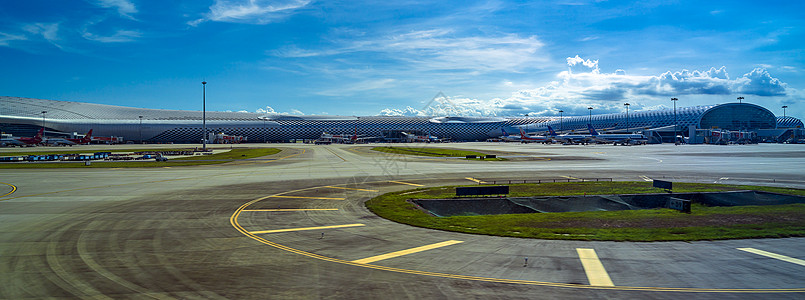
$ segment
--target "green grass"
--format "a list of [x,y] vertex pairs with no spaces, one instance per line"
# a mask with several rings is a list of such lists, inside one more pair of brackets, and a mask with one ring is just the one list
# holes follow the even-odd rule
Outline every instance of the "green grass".
[[[155,167],[174,167],[217,164],[225,163],[243,159],[247,159],[276,154],[282,150],[271,148],[244,149],[240,148],[225,152],[216,154],[187,157],[172,159],[166,162],[146,161],[92,161],[91,165],[87,166],[82,162],[18,162],[0,163],[0,169],[43,168],[132,168]],[[128,151],[122,150],[116,150],[112,153],[142,151],[169,151],[178,149],[156,149],[142,150],[141,149]],[[74,151],[65,153],[76,153]],[[48,154],[57,154],[53,153],[48,152]]]
[[[141,152],[152,152],[160,151],[164,152],[169,151],[187,151],[193,149],[122,149],[100,150],[91,150],[79,148],[75,148],[74,150],[43,151],[24,151],[4,152],[0,152],[0,156],[4,157],[15,156],[38,155],[61,154],[91,154],[97,152],[126,153]],[[65,149],[73,149],[71,148],[62,148]]]
[[[414,198],[454,198],[455,187],[441,187],[391,193],[379,196],[366,202],[366,207],[378,215],[393,221],[420,227],[468,233],[529,238],[553,239],[630,241],[682,241],[805,236],[805,204],[763,206],[711,207],[695,204],[690,215],[667,209],[549,213],[440,217],[430,216],[406,200]],[[593,194],[624,194],[662,192],[646,182],[589,182],[585,183],[554,183],[511,185],[512,196],[555,196]],[[805,195],[805,190],[770,187],[675,183],[675,192],[699,192],[741,190],[748,189],[798,195]]]
[[[382,147],[375,147],[370,150],[387,153],[407,155],[438,157],[465,157],[469,155],[474,155],[477,157],[488,155],[480,152],[452,149],[435,148],[413,147],[399,147],[386,146]],[[505,160],[498,158],[486,159],[487,160]],[[480,160],[480,158],[476,158],[476,160]]]

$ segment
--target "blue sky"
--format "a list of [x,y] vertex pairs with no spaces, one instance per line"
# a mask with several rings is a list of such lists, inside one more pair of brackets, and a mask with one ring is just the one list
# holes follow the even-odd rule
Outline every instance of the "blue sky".
[[[782,115],[781,105],[789,105],[786,114],[805,118],[805,1],[616,1],[570,0],[552,1],[391,1],[233,0],[195,1],[105,0],[50,1],[29,0],[0,2],[0,95],[164,109],[201,110],[201,80],[207,80],[207,110],[344,115],[418,115],[447,114],[513,116],[536,115],[585,115],[590,105],[595,113],[622,112],[627,101],[632,111],[671,107],[670,97],[679,98],[678,106],[706,105],[736,101],[739,96]],[[427,106],[440,91],[448,98],[439,105]]]

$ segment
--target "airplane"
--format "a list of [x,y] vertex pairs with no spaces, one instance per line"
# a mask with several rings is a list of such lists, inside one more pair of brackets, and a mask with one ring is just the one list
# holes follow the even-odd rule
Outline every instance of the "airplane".
[[630,144],[644,144],[648,142],[648,138],[642,134],[600,134],[588,123],[588,130],[590,131],[591,139],[597,142],[608,143],[621,144],[625,145]]
[[2,133],[2,138],[0,138],[0,146],[4,147],[11,146],[23,146],[26,144],[24,143],[19,141],[9,134]]
[[90,129],[86,135],[84,137],[80,138],[67,138],[65,139],[76,144],[88,144],[91,142],[92,138],[92,129]]
[[498,137],[500,138],[499,139],[505,142],[519,142],[521,141],[521,137],[517,136],[513,136],[508,134],[504,129],[501,129],[503,133],[503,135]]
[[566,144],[585,143],[589,142],[592,136],[590,135],[570,134],[566,134],[558,135],[550,125],[548,125],[549,135],[553,140],[557,140]]
[[12,137],[2,138],[2,141],[0,141],[1,146],[7,146],[11,145],[16,146],[27,146],[36,145],[42,142],[42,138],[44,130],[43,128],[33,137],[20,137],[16,138]]
[[522,128],[520,128],[520,139],[522,143],[539,142],[545,143],[548,142],[552,142],[553,140],[552,138],[543,136],[530,135],[526,134]]
[[428,135],[419,135],[411,134],[404,132],[400,132],[407,138],[405,139],[409,142],[441,142],[444,140],[442,139],[437,138],[439,137]]

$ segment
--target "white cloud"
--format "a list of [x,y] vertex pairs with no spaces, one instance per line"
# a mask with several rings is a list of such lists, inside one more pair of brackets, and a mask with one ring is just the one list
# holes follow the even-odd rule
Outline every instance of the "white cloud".
[[133,18],[132,15],[138,12],[136,6],[131,2],[127,0],[99,0],[95,2],[99,6],[106,8],[112,8],[116,9],[121,16],[124,16],[129,18]]
[[0,32],[0,46],[7,46],[9,45],[9,41],[22,40],[27,40],[26,36],[8,34],[6,33]]
[[[408,67],[409,71],[455,71],[479,73],[495,71],[519,72],[540,67],[548,63],[547,55],[541,52],[544,44],[535,36],[521,37],[515,34],[505,34],[491,37],[471,36],[461,36],[451,29],[430,29],[385,35],[371,38],[362,38],[355,37],[337,42],[343,45],[332,49],[317,51],[290,46],[270,53],[281,58],[307,58],[340,55],[370,53],[373,58],[400,62]],[[340,60],[349,64],[349,59],[345,58]]]
[[206,14],[203,18],[188,22],[189,25],[194,26],[206,21],[229,22],[237,23],[264,24],[270,23],[287,16],[295,11],[304,7],[311,3],[311,0],[290,0],[278,1],[256,0],[216,0],[214,4],[210,7],[210,12]]
[[85,39],[97,42],[108,43],[131,42],[138,38],[142,35],[139,31],[123,30],[117,30],[114,34],[107,36],[102,36],[91,33],[87,31],[83,31],[82,35]]
[[285,115],[289,114],[292,115],[305,115],[303,112],[297,109],[293,109],[292,108],[290,112],[276,112],[272,107],[268,106],[264,107],[266,108],[260,108],[256,110],[256,113],[260,113],[270,115],[284,114]]
[[732,80],[724,67],[712,68],[706,71],[693,70],[669,71],[653,76],[639,75],[627,75],[624,70],[619,69],[612,73],[601,73],[597,60],[583,59],[577,56],[567,58],[568,70],[557,74],[557,80],[539,87],[521,90],[504,99],[483,100],[464,98],[449,98],[451,105],[446,106],[442,104],[420,110],[416,110],[409,107],[405,110],[383,109],[380,114],[393,115],[446,115],[487,116],[509,116],[513,115],[550,116],[559,115],[558,111],[563,110],[565,116],[589,114],[588,107],[593,107],[593,114],[624,112],[623,102],[629,102],[631,111],[652,110],[668,107],[669,97],[685,96],[689,104],[700,100],[699,105],[735,101],[735,95],[753,96],[754,101],[780,101],[775,99],[790,99],[802,92],[790,88],[763,68],[758,68]]
[[34,23],[32,24],[28,24],[23,26],[23,30],[29,33],[37,36],[41,36],[48,42],[61,49],[64,49],[60,44],[60,39],[58,34],[59,30],[59,23]]

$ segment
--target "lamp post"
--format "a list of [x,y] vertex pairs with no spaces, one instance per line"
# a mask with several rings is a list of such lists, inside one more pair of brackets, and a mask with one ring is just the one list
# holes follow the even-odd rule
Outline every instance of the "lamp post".
[[786,105],[782,106],[782,108],[784,112],[784,119],[786,116],[786,111],[785,113],[786,108],[789,108],[787,107],[789,106]]
[[626,132],[628,135],[629,131],[629,108],[630,104],[629,103],[625,103],[624,105],[626,108]]
[[745,99],[744,97],[740,96],[741,97],[737,97],[737,100],[740,102],[738,103],[742,103],[742,100]]
[[202,81],[203,89],[203,129],[202,136],[203,150],[206,151],[206,138],[207,140],[206,131],[206,81]]
[[142,120],[143,116],[139,115],[141,116],[138,116],[139,120],[139,130],[138,128],[139,134],[139,141],[142,145],[143,141],[142,136]]
[[42,134],[44,138],[45,121],[45,114],[48,112],[46,111],[41,111],[42,117],[42,126],[43,134]]
[[678,99],[676,98],[671,98],[671,100],[674,104],[674,137],[675,145],[677,142],[677,124],[676,107],[676,101],[678,101]]
[[560,133],[563,129],[563,112],[564,112],[563,110],[559,110],[560,116]]

